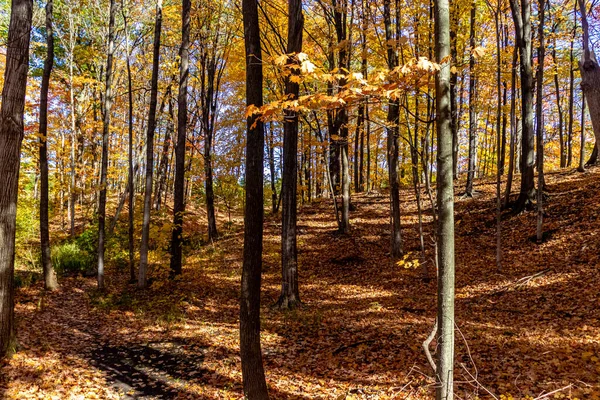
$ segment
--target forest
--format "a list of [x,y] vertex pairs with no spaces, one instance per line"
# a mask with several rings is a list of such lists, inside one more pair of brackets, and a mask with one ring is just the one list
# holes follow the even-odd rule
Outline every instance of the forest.
[[600,68],[595,53],[600,41],[600,0],[0,0],[0,397],[8,399],[432,399],[600,399],[600,247],[598,199],[600,195]]

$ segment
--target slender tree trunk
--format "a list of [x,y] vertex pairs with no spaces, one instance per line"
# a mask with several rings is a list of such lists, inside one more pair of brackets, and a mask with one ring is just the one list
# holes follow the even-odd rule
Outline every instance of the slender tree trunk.
[[580,63],[580,70],[582,78],[581,86],[586,99],[595,138],[596,138],[596,146],[600,141],[600,67],[594,52],[589,45],[589,31],[587,17],[587,12],[585,4],[585,0],[579,0],[580,11],[582,20],[583,36],[583,54]]
[[516,69],[518,58],[518,53],[516,47],[513,52],[513,58],[511,72],[511,96],[510,119],[510,138],[509,161],[509,165],[507,177],[507,182],[505,190],[504,208],[508,207],[510,194],[511,194],[512,182],[514,173],[516,149],[517,126],[516,111],[516,80],[517,78]]
[[[536,232],[537,242],[541,243],[542,239],[543,217],[543,174],[544,176],[543,167],[544,148],[543,141],[543,90],[545,49],[544,36],[545,10],[546,6],[544,0],[538,0],[539,8],[539,14],[538,37],[539,42],[538,53],[538,61],[539,59],[536,81],[536,123],[537,121],[536,132],[537,162],[538,175],[537,186],[537,227]],[[562,117],[560,130],[562,130]],[[563,158],[563,154],[561,154],[561,159]]]
[[448,0],[435,0],[435,27],[436,59],[442,66],[436,77],[437,118],[436,119],[438,152],[437,159],[437,203],[439,215],[437,238],[438,280],[437,346],[438,352],[436,375],[436,400],[452,400],[454,396],[453,388],[454,350],[454,239],[454,206],[452,140],[451,119],[450,78],[450,64],[444,61],[450,54],[449,19],[449,7]]
[[150,105],[148,117],[148,124],[146,144],[146,167],[142,234],[140,252],[140,261],[137,284],[139,288],[145,288],[147,284],[147,273],[148,259],[152,193],[154,158],[154,138],[156,127],[156,115],[158,91],[158,79],[160,64],[160,43],[162,27],[162,0],[157,0],[154,33],[153,58],[151,82]]
[[40,168],[40,230],[41,258],[44,276],[45,289],[54,290],[58,288],[58,284],[56,274],[52,265],[51,256],[49,232],[48,189],[48,172],[47,143],[48,135],[47,131],[48,99],[49,83],[54,61],[54,42],[52,17],[53,9],[53,0],[48,0],[46,7],[46,26],[47,54],[44,63],[40,99],[40,120],[39,124],[40,144],[39,148]]
[[187,97],[189,69],[190,23],[191,0],[182,0],[182,40],[179,53],[180,57],[180,74],[178,98],[178,110],[177,141],[175,151],[175,172],[174,193],[173,228],[171,244],[171,260],[170,267],[172,276],[181,274],[182,270],[182,250],[183,214],[185,210],[185,192],[184,194],[186,133],[187,125]]
[[271,193],[272,203],[272,213],[276,214],[278,210],[278,198],[276,184],[276,171],[275,166],[274,143],[274,137],[273,124],[272,121],[269,125],[269,133],[267,137],[267,151],[269,164],[270,178],[270,183],[272,194]]
[[100,191],[98,220],[98,269],[97,273],[98,289],[104,289],[104,272],[105,234],[106,206],[107,190],[108,149],[110,129],[111,111],[113,96],[112,92],[113,74],[113,60],[115,45],[115,19],[116,9],[115,0],[110,0],[108,41],[107,58],[105,77],[105,89],[103,119],[102,148],[101,168]]
[[[282,177],[282,251],[281,255],[282,275],[282,281],[281,294],[277,303],[279,308],[286,309],[292,309],[298,306],[300,302],[298,283],[297,240],[297,194],[297,163],[298,141],[298,113],[292,110],[284,110],[283,172]],[[301,0],[288,0],[288,31],[287,54],[290,54],[287,64],[299,65],[297,54],[302,51],[302,35],[304,23]],[[299,85],[290,79],[291,76],[297,76],[297,70],[291,69],[291,75],[286,78],[285,94],[288,99],[292,100],[297,98],[299,91]]]
[[497,162],[496,179],[496,266],[498,271],[502,271],[501,259],[502,261],[501,234],[501,178],[503,171],[503,149],[504,145],[501,131],[502,103],[502,62],[501,41],[500,18],[501,8],[499,7],[494,11],[497,49],[496,80],[497,80],[497,101],[496,124],[496,158]]
[[160,210],[162,201],[162,193],[166,192],[169,164],[169,159],[170,147],[174,130],[174,120],[173,101],[171,98],[171,90],[169,85],[164,96],[167,98],[168,104],[168,111],[169,115],[167,121],[161,155],[158,168],[158,175],[156,191],[154,198],[154,207],[156,210]]
[[580,145],[580,153],[578,171],[583,173],[585,170],[585,127],[585,99],[583,94],[582,99],[581,124]]
[[[246,165],[245,225],[240,306],[240,346],[244,395],[249,399],[260,400],[269,398],[266,383],[260,343],[260,296],[262,261],[264,208],[263,207],[263,170],[264,126],[258,115],[254,114],[247,118]],[[247,106],[261,107],[263,103],[263,77],[259,19],[256,0],[242,0],[242,7],[246,60],[246,96]]]
[[128,181],[127,185],[128,189],[128,244],[129,260],[130,282],[136,282],[134,263],[134,215],[135,205],[134,201],[135,197],[134,188],[133,148],[133,99],[132,80],[130,60],[131,52],[128,34],[128,22],[126,9],[122,9],[124,23],[126,50],[126,62],[128,89]]
[[572,162],[572,158],[573,128],[575,116],[574,113],[574,74],[575,70],[573,65],[574,55],[574,43],[576,38],[577,26],[577,18],[576,14],[577,8],[577,2],[574,2],[574,22],[573,33],[570,44],[569,63],[569,115],[567,139],[567,166],[570,167]]
[[469,66],[469,141],[468,164],[468,169],[465,195],[469,197],[473,197],[473,182],[476,168],[477,142],[477,135],[476,106],[475,91],[477,80],[475,73],[475,55],[473,50],[475,47],[476,41],[475,36],[476,4],[473,0],[471,5],[470,26],[470,42],[471,52]]
[[520,169],[521,175],[521,185],[519,197],[514,208],[515,212],[522,211],[526,206],[530,205],[535,195],[534,178],[534,142],[535,138],[533,126],[533,86],[532,57],[531,12],[531,7],[530,0],[510,0],[510,4],[514,22],[520,58],[521,76],[521,97],[522,105],[521,109],[522,119],[522,132]]
[[[560,168],[565,168],[567,164],[568,141],[565,141],[564,132],[563,115],[563,111],[561,101],[560,90],[560,86],[558,74],[558,62],[556,54],[556,39],[554,39],[554,45],[552,49],[552,54],[553,58],[556,68],[554,75],[554,81],[556,98],[558,118],[559,141],[560,157]],[[572,98],[572,91],[570,94],[570,98]],[[570,117],[570,121],[573,119]]]
[[[454,180],[458,179],[458,149],[459,145],[458,140],[458,115],[457,92],[458,74],[455,72],[451,74],[450,82],[451,110],[451,121],[453,153],[453,178]],[[454,12],[450,28],[451,53],[452,61],[454,64],[458,63],[457,41],[458,17],[457,7],[454,7],[452,11]]]
[[[399,194],[398,163],[399,145],[398,141],[399,131],[398,127],[399,121],[399,101],[389,99],[388,104],[387,125],[386,129],[387,133],[387,150],[388,172],[390,189],[391,227],[391,247],[390,249],[392,258],[398,258],[402,256],[401,226],[400,213],[400,198]],[[384,0],[384,18],[385,32],[387,47],[387,58],[388,68],[391,70],[398,65],[398,59],[394,43],[394,37],[392,27],[390,7],[390,0]]]

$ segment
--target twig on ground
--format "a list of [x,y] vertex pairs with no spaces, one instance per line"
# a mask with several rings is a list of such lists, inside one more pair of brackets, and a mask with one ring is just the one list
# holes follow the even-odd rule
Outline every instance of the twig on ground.
[[548,397],[554,394],[564,390],[568,389],[572,387],[572,384],[570,384],[564,387],[545,394],[537,397],[533,400],[540,400]]
[[532,275],[520,278],[515,282],[505,286],[497,291],[492,293],[492,294],[496,295],[501,294],[511,289],[517,289],[528,284],[532,280],[538,277],[542,276],[546,274],[552,270],[551,268],[547,268]]

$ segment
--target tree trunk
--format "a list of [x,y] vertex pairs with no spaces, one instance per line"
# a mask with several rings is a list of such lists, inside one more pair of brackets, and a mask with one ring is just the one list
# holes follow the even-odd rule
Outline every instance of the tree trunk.
[[115,47],[115,17],[116,11],[115,0],[110,0],[108,41],[107,58],[105,77],[105,88],[103,118],[102,148],[100,190],[98,221],[98,261],[97,270],[98,289],[104,289],[104,272],[105,232],[107,186],[108,153],[110,126],[112,101],[113,65],[113,58]]
[[569,60],[569,118],[568,122],[567,145],[567,166],[571,167],[572,159],[573,127],[575,118],[574,107],[574,74],[575,70],[573,66],[574,54],[574,45],[577,29],[577,19],[576,14],[577,6],[577,2],[574,2],[575,12],[574,21],[575,19],[575,24],[573,30],[573,35],[571,39],[570,47]]
[[[543,156],[544,152],[543,141],[543,89],[545,49],[544,36],[545,4],[544,0],[538,0],[539,8],[539,14],[538,37],[539,42],[538,53],[538,67],[536,79],[536,136],[537,158],[538,179],[537,180],[537,221],[536,234],[537,242],[541,243],[542,239],[543,211]],[[560,128],[562,132],[562,117],[561,118],[561,126]],[[561,154],[561,159],[563,158],[563,154]],[[557,101],[560,99],[557,96]]]
[[[277,303],[280,309],[292,309],[298,306],[300,302],[298,283],[297,240],[297,177],[298,129],[298,113],[289,109],[284,111],[283,173],[282,178],[282,251],[281,255],[282,275],[282,281],[281,294]],[[297,55],[302,51],[302,35],[304,23],[301,0],[288,0],[288,31],[287,54],[289,54],[287,65],[300,65]],[[285,78],[285,92],[286,98],[292,100],[297,98],[300,86],[289,78],[298,75],[297,69],[291,68],[290,75]]]
[[48,170],[47,143],[48,135],[47,131],[48,99],[49,83],[54,61],[54,42],[52,17],[53,9],[53,0],[48,0],[46,7],[46,25],[47,55],[44,63],[40,99],[40,120],[39,124],[40,144],[39,148],[40,168],[40,230],[41,260],[43,269],[45,288],[49,290],[54,290],[58,288],[58,284],[56,274],[52,265],[51,256],[49,232],[48,189]]
[[585,170],[585,160],[584,162],[585,156],[585,99],[582,95],[582,103],[581,120],[581,124],[580,147],[580,153],[578,171],[583,173]]
[[177,141],[175,149],[175,174],[174,191],[173,228],[171,244],[171,260],[170,264],[171,272],[171,276],[179,275],[182,271],[182,234],[183,214],[185,210],[184,196],[185,161],[187,118],[187,91],[189,71],[190,22],[191,0],[182,0],[182,40],[179,53],[180,59],[180,74],[178,98],[178,110]]
[[473,181],[475,176],[477,148],[477,126],[475,105],[476,105],[475,93],[476,83],[477,79],[475,75],[475,55],[473,50],[476,44],[475,33],[476,9],[476,5],[475,1],[472,1],[470,19],[470,46],[471,50],[469,66],[469,140],[468,163],[468,167],[465,196],[473,197]]
[[166,191],[169,163],[169,159],[170,147],[174,130],[174,121],[173,100],[171,97],[171,86],[168,86],[161,105],[161,114],[166,99],[168,102],[168,110],[169,116],[167,119],[167,123],[158,169],[157,185],[154,197],[154,207],[156,210],[160,210],[162,201],[162,193]]
[[124,30],[126,46],[126,62],[128,89],[128,180],[127,185],[129,193],[128,198],[128,246],[129,260],[130,282],[135,282],[136,280],[134,265],[134,215],[135,205],[134,201],[135,197],[134,188],[133,148],[133,101],[132,80],[130,60],[131,54],[128,33],[128,25],[127,14],[124,7],[122,10],[124,23]]
[[[552,54],[556,69],[554,75],[554,81],[556,98],[558,118],[559,141],[560,157],[560,168],[565,168],[567,165],[567,159],[568,145],[565,140],[564,136],[563,121],[563,111],[561,102],[560,89],[559,79],[558,74],[558,62],[556,52],[556,39],[554,39],[554,45],[552,49]],[[570,92],[570,102],[572,98],[572,92]],[[570,90],[572,90],[572,81],[570,85]],[[573,117],[570,117],[570,121],[572,121]],[[572,130],[572,125],[568,127]]]
[[274,143],[274,137],[273,124],[272,121],[269,125],[269,133],[267,139],[267,150],[269,166],[270,176],[270,183],[272,194],[271,196],[272,200],[272,213],[276,214],[278,210],[278,198],[276,184],[276,171],[275,166]]
[[158,79],[160,64],[160,43],[162,27],[162,0],[158,0],[156,7],[153,50],[153,58],[151,82],[150,105],[148,117],[148,124],[146,144],[146,166],[143,219],[141,245],[140,248],[140,261],[137,284],[139,288],[145,288],[147,284],[147,274],[149,243],[151,209],[154,159],[154,138],[156,127],[156,115],[158,91]]
[[[263,170],[264,126],[258,115],[254,114],[247,118],[246,163],[245,223],[240,308],[240,346],[244,395],[249,399],[260,400],[269,398],[266,383],[260,343],[260,296],[261,282],[264,210],[263,205]],[[258,9],[256,0],[242,0],[242,8],[246,61],[246,98],[247,106],[261,107],[263,103],[263,74]]]
[[518,53],[516,47],[513,52],[513,58],[511,70],[511,96],[510,119],[510,138],[509,161],[509,165],[507,177],[507,182],[505,190],[504,208],[508,207],[510,194],[511,194],[512,182],[514,173],[516,149],[517,126],[516,113],[516,80],[517,78],[516,69],[518,58]]
[[448,0],[435,0],[435,25],[436,60],[442,66],[436,77],[437,118],[436,119],[438,152],[437,159],[437,203],[439,215],[437,238],[438,251],[437,255],[438,261],[437,344],[438,354],[436,374],[436,400],[452,400],[454,396],[453,388],[454,344],[454,226],[453,155],[451,121],[450,76],[450,63],[444,61],[450,54],[449,21],[449,7]]
[[24,133],[24,123],[23,119],[29,58],[29,50],[32,13],[32,0],[12,0],[11,7],[11,14],[7,44],[4,83],[0,113],[0,359],[10,356],[15,349],[16,343],[14,332],[14,267],[15,245],[16,217],[21,146]]
[[[399,100],[388,100],[387,127],[386,126],[387,135],[387,154],[389,183],[390,187],[391,227],[391,246],[390,250],[392,258],[398,258],[402,256],[401,226],[400,213],[400,198],[399,194],[398,163],[399,145],[398,141],[399,131]],[[395,45],[394,37],[392,29],[390,6],[390,0],[384,0],[384,18],[385,32],[387,47],[387,63],[390,70],[394,69],[398,64],[398,60]],[[396,36],[396,40],[400,39]]]
[[581,86],[586,99],[594,134],[596,140],[596,144],[600,143],[600,68],[594,52],[589,46],[589,31],[587,17],[587,12],[585,4],[585,0],[579,0],[580,11],[581,13],[583,33],[583,54],[579,65],[582,78]]
[[535,195],[534,178],[534,146],[533,111],[533,87],[532,54],[531,13],[531,7],[530,0],[510,0],[510,4],[516,31],[517,45],[520,57],[521,81],[521,97],[522,105],[521,109],[522,121],[522,132],[520,169],[521,175],[521,184],[519,197],[515,205],[514,210],[516,212],[522,211],[526,206],[530,205]]

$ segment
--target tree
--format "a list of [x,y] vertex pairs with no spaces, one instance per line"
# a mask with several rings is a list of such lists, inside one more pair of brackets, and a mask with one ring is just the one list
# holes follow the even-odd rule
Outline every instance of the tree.
[[[536,238],[538,243],[541,243],[542,239],[543,209],[542,200],[543,202],[543,193],[544,155],[543,132],[544,125],[543,104],[543,98],[544,84],[543,86],[544,74],[545,44],[544,26],[545,20],[545,0],[538,0],[539,8],[538,41],[539,39],[538,56],[538,66],[536,80],[536,136],[537,158],[538,179],[537,192],[537,219]],[[561,166],[564,166],[564,157],[561,153]],[[562,116],[560,122],[562,125]],[[559,128],[562,130],[562,126]]]
[[469,197],[473,197],[473,180],[475,175],[477,147],[477,131],[476,108],[476,87],[477,79],[475,73],[475,43],[476,45],[475,32],[476,14],[477,6],[475,1],[472,1],[470,19],[470,47],[469,76],[469,134],[468,167],[465,196]]
[[[264,211],[263,204],[263,192],[264,124],[256,113],[247,116],[246,169],[245,183],[246,187],[244,222],[244,241],[240,307],[240,349],[242,366],[243,390],[246,397],[253,400],[269,399],[262,358],[260,339],[260,296],[262,261]],[[242,0],[242,7],[246,63],[246,102],[248,107],[261,107],[263,103],[263,74],[260,33],[257,0]]]
[[[400,217],[400,202],[398,170],[398,163],[399,145],[398,141],[399,131],[399,99],[389,101],[388,105],[387,122],[387,149],[388,173],[390,188],[390,200],[392,217],[391,222],[392,233],[391,238],[391,255],[394,259],[402,256],[401,224]],[[390,6],[390,0],[384,0],[384,19],[388,67],[391,71],[398,66],[398,56],[395,48],[398,37],[394,38],[392,28]]]
[[44,63],[40,99],[39,145],[40,179],[40,231],[41,259],[44,276],[45,289],[54,290],[58,288],[58,284],[56,274],[52,265],[51,256],[49,230],[49,212],[48,208],[49,198],[48,165],[47,145],[48,139],[48,95],[50,78],[54,62],[54,53],[53,16],[53,0],[49,0],[46,5],[46,31],[47,53]]
[[182,39],[179,53],[180,59],[180,72],[178,100],[177,140],[175,150],[175,171],[174,194],[173,219],[173,228],[171,244],[171,257],[170,266],[172,276],[181,274],[182,266],[182,250],[183,214],[185,211],[185,192],[184,188],[185,168],[186,133],[187,125],[187,95],[189,71],[190,22],[191,4],[191,0],[182,0]]
[[157,0],[154,32],[153,57],[151,83],[150,105],[148,117],[148,126],[146,140],[146,168],[144,200],[143,219],[142,234],[140,252],[140,264],[138,274],[138,287],[143,288],[147,285],[146,277],[147,273],[149,244],[150,220],[152,195],[154,160],[154,138],[156,127],[156,117],[158,90],[158,82],[160,54],[160,43],[162,27],[162,0]]
[[[281,255],[282,271],[282,287],[278,305],[281,309],[292,309],[298,306],[300,302],[298,283],[297,238],[296,226],[297,222],[297,161],[298,139],[298,112],[289,109],[284,111],[283,169],[282,178],[282,251]],[[299,85],[295,79],[299,74],[299,54],[302,50],[302,35],[304,24],[301,0],[288,0],[288,33],[287,48],[289,72],[285,78],[285,95],[288,100],[298,99]]]
[[600,67],[593,49],[590,48],[589,30],[585,0],[578,0],[579,4],[582,21],[583,35],[583,51],[582,58],[579,65],[582,78],[581,86],[586,100],[597,146],[600,141]]
[[531,7],[530,0],[510,0],[510,5],[515,27],[517,47],[519,51],[521,86],[521,99],[522,103],[521,112],[522,121],[521,159],[520,163],[521,179],[520,193],[514,208],[515,212],[522,211],[525,207],[530,205],[535,195],[534,178],[534,146],[533,111],[533,85],[532,54],[531,13]]
[[437,204],[439,216],[437,229],[438,285],[437,320],[437,337],[438,355],[436,373],[436,400],[452,400],[454,396],[453,387],[454,343],[454,282],[455,278],[454,261],[454,201],[453,178],[453,156],[451,118],[450,79],[450,63],[446,60],[450,57],[449,10],[449,0],[435,0],[434,6],[435,22],[435,55],[437,62],[441,64],[441,68],[436,77],[437,142],[438,146],[437,165]]
[[109,137],[111,118],[111,110],[113,98],[112,90],[113,78],[113,60],[115,48],[115,19],[116,9],[115,0],[110,0],[107,51],[107,56],[105,78],[105,89],[103,115],[102,150],[99,206],[98,221],[98,259],[97,272],[98,288],[102,290],[104,285],[105,225],[106,213],[108,158]]
[[130,281],[135,283],[134,256],[134,213],[135,209],[134,176],[135,173],[133,163],[133,95],[132,84],[131,61],[131,50],[129,41],[128,22],[128,18],[127,11],[124,4],[122,4],[122,12],[124,24],[124,30],[126,49],[126,60],[128,99],[128,175],[127,180],[128,202],[128,246]]
[[28,69],[29,65],[29,50],[33,0],[11,0],[11,14],[8,35],[4,81],[0,114],[0,359],[9,356],[14,349],[15,344],[14,329],[14,268],[15,246],[16,212],[21,145],[24,134],[24,120],[23,120]]

